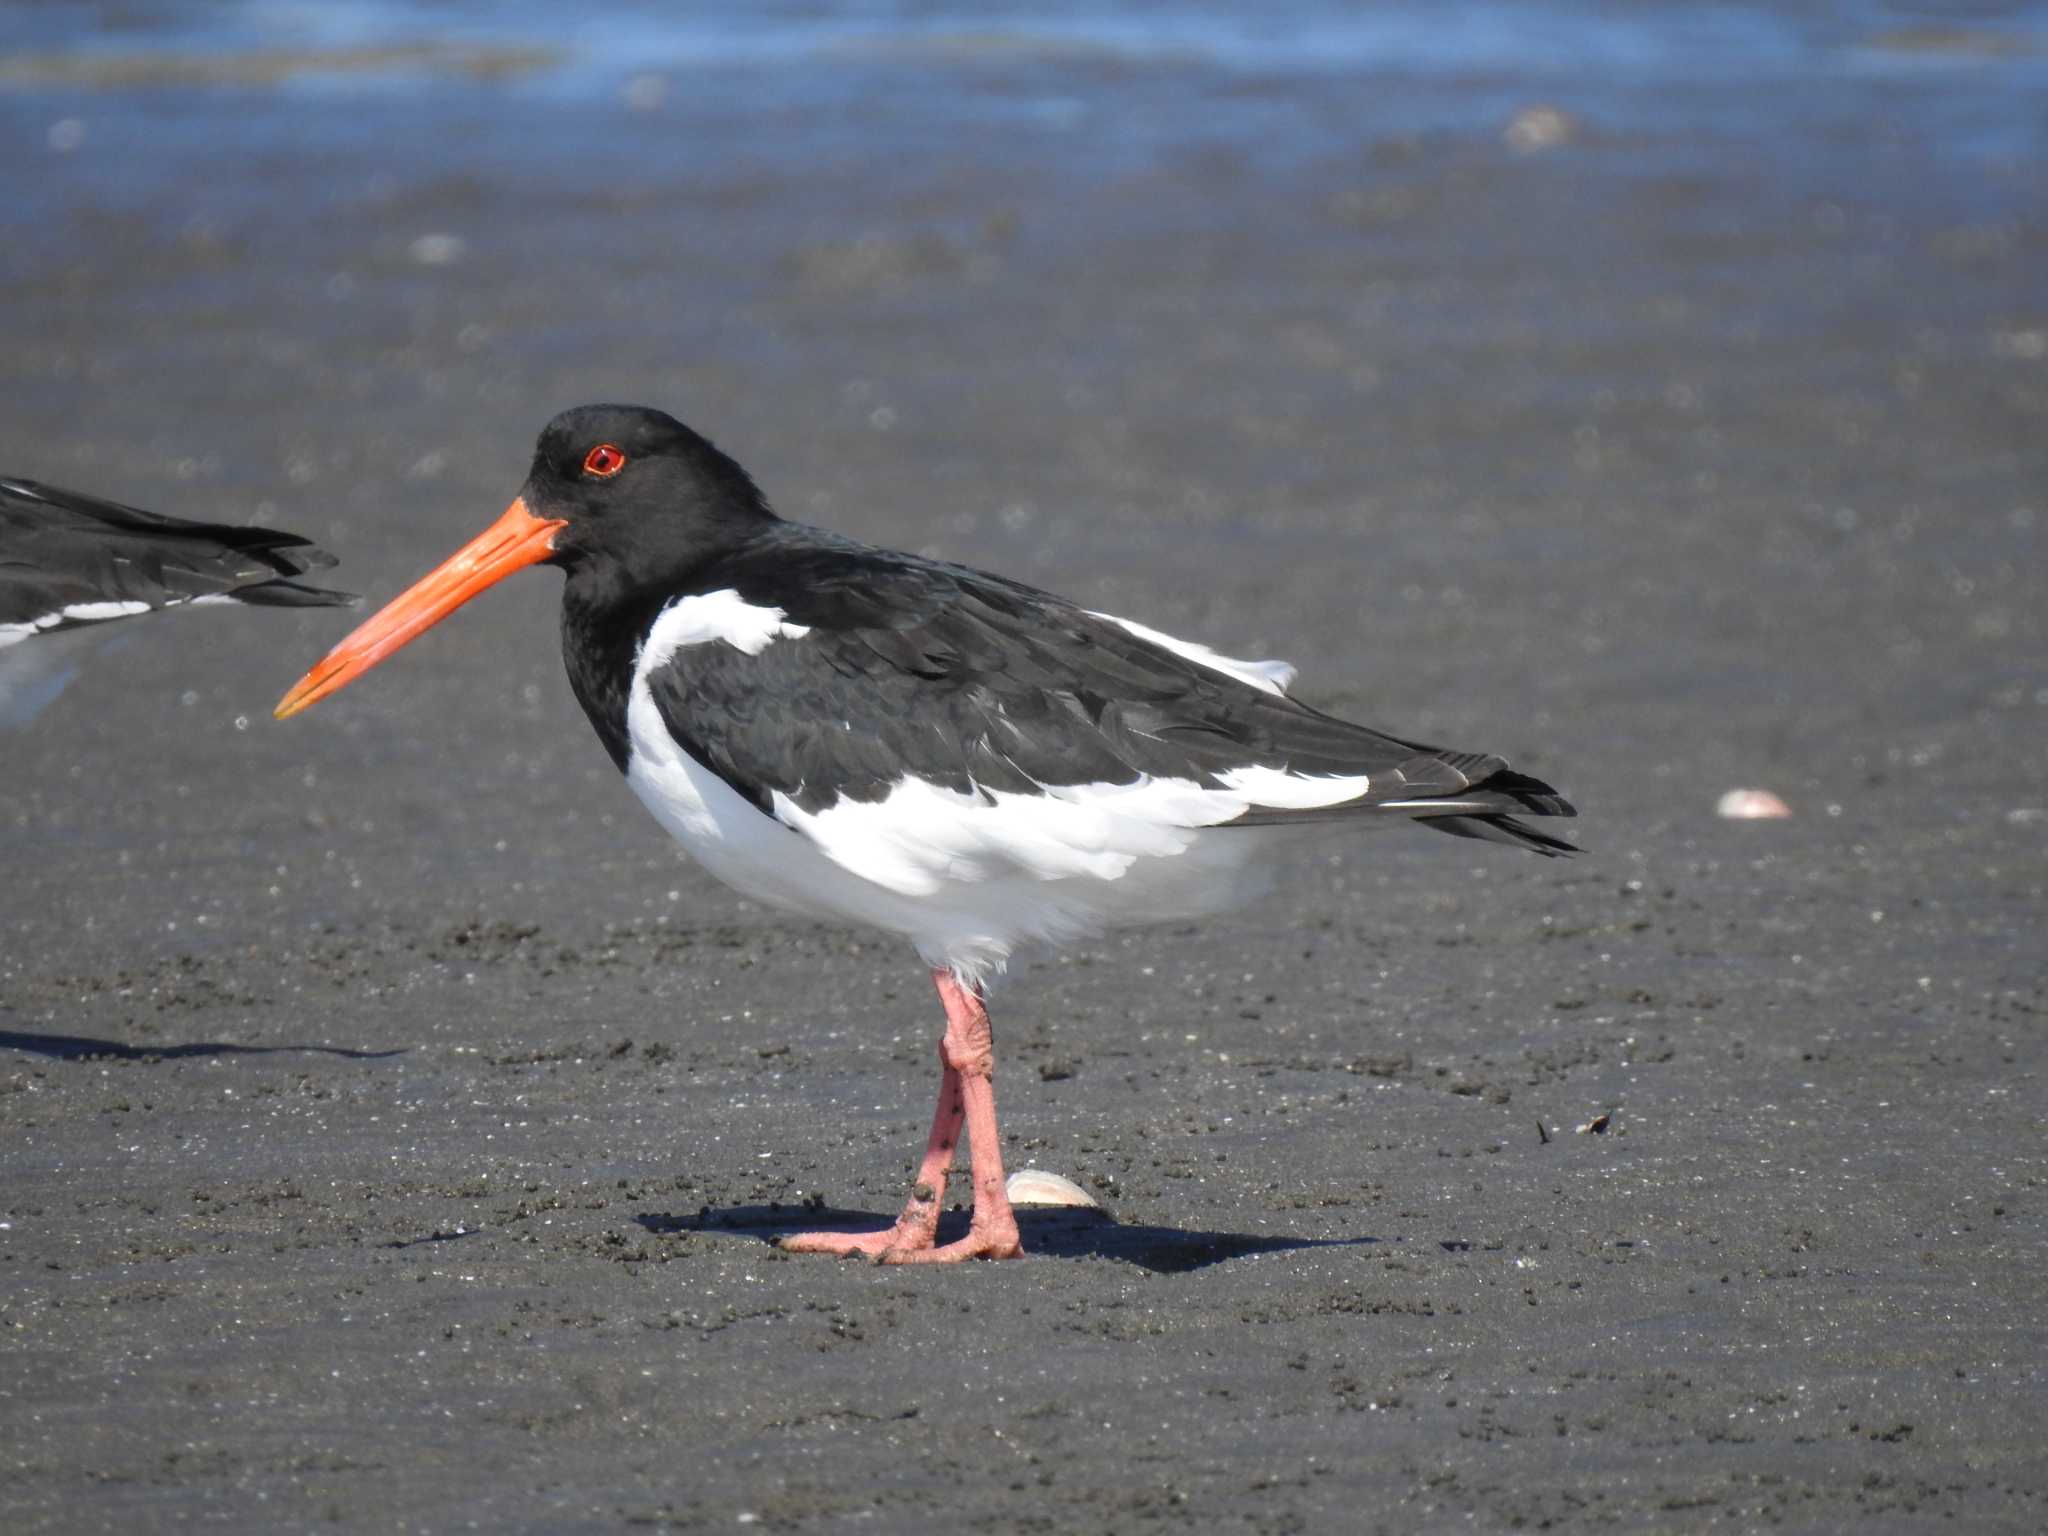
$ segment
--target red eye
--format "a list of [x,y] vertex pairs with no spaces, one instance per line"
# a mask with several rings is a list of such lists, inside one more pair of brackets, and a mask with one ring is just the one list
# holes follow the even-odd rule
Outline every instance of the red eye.
[[627,462],[626,454],[615,445],[607,443],[592,448],[587,454],[583,464],[584,473],[599,478],[610,478],[620,472]]

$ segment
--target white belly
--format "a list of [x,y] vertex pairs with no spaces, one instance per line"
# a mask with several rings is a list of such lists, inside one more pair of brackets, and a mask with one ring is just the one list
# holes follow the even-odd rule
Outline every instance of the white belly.
[[802,643],[804,628],[783,623],[780,609],[750,609],[720,593],[679,600],[658,618],[638,659],[627,712],[628,784],[661,824],[710,872],[741,893],[783,909],[826,919],[877,926],[908,937],[929,964],[950,966],[972,983],[1000,971],[1018,945],[1035,940],[1062,942],[1112,927],[1202,917],[1237,905],[1265,888],[1264,866],[1286,831],[1226,826],[1252,806],[1321,806],[1363,794],[1366,779],[1308,778],[1262,767],[1234,771],[1213,787],[1175,779],[1040,788],[1034,793],[961,793],[907,776],[879,801],[850,801],[809,812],[780,794],[767,815],[681,747],[670,733],[645,679],[684,645],[725,643],[753,653],[772,643]]
[[[829,920],[876,926],[906,936],[929,964],[950,966],[972,983],[1000,972],[1016,947],[1033,940],[1064,941],[1116,926],[1202,917],[1258,895],[1265,883],[1258,868],[1277,835],[1267,829],[1167,827],[1135,821],[1128,831],[1154,846],[1146,852],[1113,852],[1088,845],[1103,817],[1097,810],[1049,803],[1023,828],[1016,810],[912,782],[881,803],[848,803],[789,824],[766,815],[674,742],[650,696],[637,689],[627,716],[632,747],[626,782],[660,823],[710,873],[743,894],[779,908]],[[1070,842],[1047,834],[1048,809],[1052,820],[1090,824]]]

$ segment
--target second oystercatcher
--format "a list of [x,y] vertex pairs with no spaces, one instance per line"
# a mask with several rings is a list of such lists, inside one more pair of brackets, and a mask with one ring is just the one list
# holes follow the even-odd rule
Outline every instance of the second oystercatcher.
[[21,724],[54,695],[68,678],[68,668],[35,664],[50,648],[49,637],[161,609],[229,602],[275,606],[350,605],[354,595],[307,585],[295,578],[337,562],[304,538],[274,529],[187,521],[25,479],[0,476],[0,724]]
[[[543,430],[525,487],[499,520],[337,645],[277,706],[282,719],[334,692],[500,579],[537,562],[564,568],[563,651],[572,688],[625,780],[661,824],[707,869],[740,892],[785,910],[883,928],[908,938],[931,970],[946,1014],[938,1107],[911,1197],[894,1225],[877,1233],[803,1233],[783,1246],[905,1262],[1015,1256],[1021,1251],[997,1144],[986,984],[1021,943],[1066,941],[1113,926],[1210,915],[1254,894],[1278,844],[1302,825],[1406,823],[1558,855],[1573,847],[1518,818],[1575,814],[1558,792],[1489,754],[1440,750],[1345,722],[1286,697],[1291,666],[1234,659],[993,574],[868,545],[776,517],[744,469],[693,430],[651,408],[594,405],[562,413]],[[941,1246],[935,1240],[945,1181],[964,1121],[975,1197],[969,1234]]]

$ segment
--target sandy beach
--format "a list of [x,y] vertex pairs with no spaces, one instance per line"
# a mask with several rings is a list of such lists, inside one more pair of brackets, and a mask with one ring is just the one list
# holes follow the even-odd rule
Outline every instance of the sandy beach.
[[[1106,1215],[1027,1214],[1025,1262],[912,1272],[782,1255],[765,1240],[818,1218],[894,1212],[925,1128],[939,1015],[916,957],[878,934],[797,924],[736,898],[684,861],[623,788],[563,681],[551,571],[508,583],[334,701],[282,725],[270,705],[353,620],[345,612],[224,611],[118,625],[31,729],[0,737],[0,1523],[9,1531],[1047,1530],[2038,1530],[2048,1524],[2044,898],[2048,898],[2048,68],[2039,6],[1958,31],[1792,18],[1779,52],[1673,7],[1658,31],[1446,57],[1180,40],[1148,50],[1107,29],[937,28],[645,57],[620,34],[346,38],[229,40],[203,69],[151,31],[69,44],[2,34],[1,468],[189,517],[277,523],[337,552],[333,580],[380,604],[503,509],[550,414],[591,399],[668,408],[742,460],[783,515],[1006,572],[1237,655],[1291,658],[1309,702],[1418,739],[1503,752],[1572,795],[1584,856],[1555,863],[1406,830],[1319,842],[1264,905],[1198,928],[1137,931],[1021,961],[993,999],[1008,1156],[1090,1188]],[[1716,800],[1749,785],[1783,797],[1788,819],[1727,821]]]

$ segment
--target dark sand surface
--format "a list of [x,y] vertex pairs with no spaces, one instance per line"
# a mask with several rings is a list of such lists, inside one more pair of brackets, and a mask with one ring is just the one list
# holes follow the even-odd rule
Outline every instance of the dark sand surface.
[[[876,936],[780,922],[685,865],[618,783],[559,675],[551,573],[513,582],[341,697],[282,727],[267,709],[348,617],[223,611],[118,632],[30,733],[0,738],[0,1527],[10,1532],[228,1530],[996,1529],[2040,1529],[2048,1524],[2043,1026],[2048,1010],[2048,249],[2041,94],[2012,90],[2001,52],[1955,48],[1927,75],[1574,97],[1558,81],[1199,77],[1090,56],[1001,57],[970,84],[1020,117],[945,118],[948,60],[846,64],[842,99],[676,74],[640,105],[495,79],[376,95],[260,88],[0,93],[10,152],[0,466],[191,516],[274,520],[339,551],[338,581],[380,601],[502,509],[550,412],[595,397],[663,404],[739,455],[786,514],[1005,570],[1241,655],[1293,657],[1309,700],[1430,740],[1503,751],[1574,795],[1586,857],[1553,863],[1416,832],[1329,839],[1264,906],[1199,930],[1145,931],[1022,962],[995,1001],[1009,1153],[1097,1188],[1114,1221],[1027,1217],[1027,1262],[912,1272],[781,1256],[762,1241],[811,1212],[893,1213],[927,1119],[938,1011],[914,956]],[[1570,143],[1517,154],[1501,131],[1540,88],[1579,119]],[[1789,821],[1718,821],[1716,796],[1755,783],[1788,799]],[[1208,131],[1154,129],[1201,91]]]

